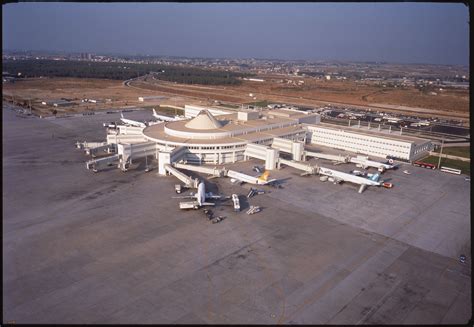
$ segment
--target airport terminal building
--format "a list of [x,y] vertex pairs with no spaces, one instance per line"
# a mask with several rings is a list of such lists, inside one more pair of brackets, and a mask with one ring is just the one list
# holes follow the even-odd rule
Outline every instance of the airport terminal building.
[[320,115],[314,114],[297,113],[283,110],[276,110],[263,113],[256,111],[240,111],[232,113],[221,114],[217,116],[212,115],[210,111],[201,109],[197,116],[189,120],[177,121],[153,125],[145,128],[142,133],[147,140],[156,144],[156,148],[162,151],[169,151],[178,147],[186,148],[183,159],[188,162],[214,164],[224,164],[244,160],[244,154],[247,144],[271,145],[275,137],[302,142],[306,141],[306,130],[302,128],[302,123],[319,123]]
[[358,127],[333,126],[329,124],[321,123],[317,125],[306,125],[305,127],[309,132],[308,138],[312,144],[321,145],[333,148],[384,158],[388,156],[408,161],[416,160],[427,155],[429,151],[432,151],[433,146],[430,140],[384,132],[374,129],[365,129]]
[[266,169],[275,169],[279,156],[279,152],[289,153],[294,161],[303,161],[305,157],[304,144],[309,143],[382,158],[392,157],[407,161],[416,160],[432,151],[432,144],[429,140],[379,131],[375,129],[364,129],[356,127],[344,127],[321,123],[320,115],[316,113],[293,110],[278,109],[268,110],[229,110],[191,106],[185,106],[185,115],[186,119],[152,124],[144,128],[134,126],[120,125],[115,129],[108,131],[107,142],[97,144],[97,148],[91,150],[97,153],[100,149],[113,148],[116,154],[109,158],[92,160],[85,164],[88,169],[119,160],[119,167],[124,170],[134,159],[151,155],[158,159],[160,168],[165,164],[182,160],[189,163],[218,165],[246,160],[251,157],[265,160]]

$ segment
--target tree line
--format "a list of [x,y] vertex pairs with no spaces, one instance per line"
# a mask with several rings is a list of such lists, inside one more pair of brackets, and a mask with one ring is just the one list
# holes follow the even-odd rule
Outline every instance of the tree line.
[[221,71],[208,70],[190,67],[164,66],[166,65],[152,64],[112,63],[103,62],[40,60],[3,60],[3,70],[16,76],[21,73],[20,77],[66,77],[126,80],[151,73],[158,79],[174,82],[189,84],[220,85],[236,85],[242,83],[239,78],[251,76],[249,74]]

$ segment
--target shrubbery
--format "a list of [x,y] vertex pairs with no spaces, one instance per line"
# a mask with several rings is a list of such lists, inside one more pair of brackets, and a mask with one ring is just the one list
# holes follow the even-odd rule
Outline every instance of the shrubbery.
[[204,69],[148,64],[110,63],[100,62],[72,61],[38,60],[8,60],[3,62],[3,70],[15,75],[19,73],[24,77],[66,77],[89,78],[124,80],[144,75],[152,72],[157,79],[188,84],[221,85],[234,85],[242,83],[237,77],[245,77],[250,75],[246,74],[221,71],[202,70]]

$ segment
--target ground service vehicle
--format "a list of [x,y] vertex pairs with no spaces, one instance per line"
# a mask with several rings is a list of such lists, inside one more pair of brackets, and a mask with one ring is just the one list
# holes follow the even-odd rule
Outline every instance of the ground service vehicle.
[[431,169],[436,169],[435,165],[428,163],[427,163],[420,161],[416,161],[412,164],[415,166]]

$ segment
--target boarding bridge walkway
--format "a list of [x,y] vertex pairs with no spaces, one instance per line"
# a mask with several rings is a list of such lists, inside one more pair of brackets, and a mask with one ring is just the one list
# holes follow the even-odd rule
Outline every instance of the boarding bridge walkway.
[[89,171],[91,169],[95,172],[97,172],[99,168],[105,167],[116,162],[120,160],[120,155],[116,154],[114,155],[102,158],[90,160],[86,162],[86,167]]
[[113,144],[107,144],[107,142],[76,142],[76,147],[85,151],[86,154],[95,157],[98,152],[103,151],[108,153],[115,152],[116,148],[117,147]]
[[279,158],[278,161],[277,166],[279,170],[282,164],[304,171],[305,172],[300,175],[304,175],[317,174],[319,171],[319,167],[315,165],[315,166],[306,163],[294,161],[295,160],[289,160],[281,158]]
[[120,156],[120,162],[119,167],[122,171],[126,171],[129,164],[131,164],[133,159],[143,158],[151,155],[156,156],[156,144],[153,142],[141,142],[143,143],[123,144],[121,143],[117,144],[117,152]]
[[164,167],[166,171],[170,174],[171,174],[180,180],[184,183],[185,187],[190,188],[197,188],[198,186],[199,180],[186,175],[180,171],[176,169],[169,164],[165,164]]
[[350,160],[349,156],[335,155],[325,154],[309,151],[304,151],[303,156],[304,160],[306,160],[306,157],[312,157],[320,159],[324,159],[343,163],[348,163]]
[[201,166],[178,163],[174,162],[176,163],[171,163],[174,167],[188,170],[202,173],[214,176],[215,177],[223,177],[227,175],[227,170],[223,168],[224,169],[214,168],[210,168]]

